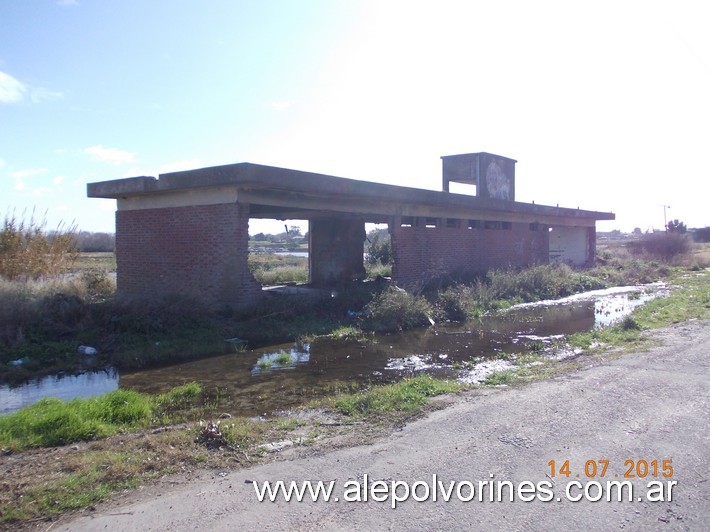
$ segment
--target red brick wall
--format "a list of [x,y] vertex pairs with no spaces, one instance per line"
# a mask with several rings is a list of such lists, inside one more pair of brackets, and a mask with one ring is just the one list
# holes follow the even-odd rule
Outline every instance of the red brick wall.
[[426,227],[424,218],[418,218],[412,227],[401,227],[399,223],[390,228],[394,257],[393,278],[400,286],[413,287],[433,278],[448,274],[477,273],[492,269],[519,267],[549,262],[549,236],[546,225],[541,224],[533,231],[529,223],[512,223],[505,229],[501,223],[493,224],[500,228],[484,228],[484,221],[479,221],[480,227],[468,228],[468,220],[451,221],[454,225],[458,223],[459,227],[449,227],[445,218],[436,221],[437,227]]
[[213,205],[116,211],[116,249],[118,294],[135,297],[150,297],[177,293],[197,297],[212,306],[228,306],[239,308],[256,302],[261,295],[261,288],[249,272],[247,265],[249,207],[238,203]]

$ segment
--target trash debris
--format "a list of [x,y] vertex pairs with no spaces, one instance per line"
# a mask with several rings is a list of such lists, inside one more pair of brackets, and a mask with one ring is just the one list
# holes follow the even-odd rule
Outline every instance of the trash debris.
[[15,366],[20,366],[27,363],[30,359],[26,356],[22,358],[14,360],[8,362],[8,365]]
[[98,350],[96,348],[89,346],[84,345],[80,345],[78,348],[78,353],[84,355],[89,356],[93,356],[97,354],[98,354]]

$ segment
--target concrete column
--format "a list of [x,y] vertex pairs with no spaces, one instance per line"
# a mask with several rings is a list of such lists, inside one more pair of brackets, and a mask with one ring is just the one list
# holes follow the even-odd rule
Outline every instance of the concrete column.
[[366,274],[363,262],[365,231],[364,221],[355,219],[329,218],[309,221],[309,282],[316,286],[327,286],[364,278]]

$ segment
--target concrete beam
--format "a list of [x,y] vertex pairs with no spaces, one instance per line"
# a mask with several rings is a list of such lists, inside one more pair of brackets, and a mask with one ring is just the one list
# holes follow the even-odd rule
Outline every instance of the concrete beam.
[[[87,184],[88,197],[126,199],[137,196],[150,196],[189,190],[235,186],[241,202],[267,205],[288,209],[305,209],[323,212],[345,212],[361,215],[443,216],[450,212],[452,217],[477,217],[507,221],[534,221],[564,225],[591,225],[596,220],[612,220],[615,214],[531,204],[490,198],[485,198],[354,180],[288,169],[244,163],[166,174],[161,174],[160,179],[141,177]],[[147,199],[144,205],[151,205]]]

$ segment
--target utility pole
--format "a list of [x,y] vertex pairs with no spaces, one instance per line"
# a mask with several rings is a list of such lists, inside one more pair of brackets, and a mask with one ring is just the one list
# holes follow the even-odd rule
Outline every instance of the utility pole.
[[664,213],[664,229],[667,234],[668,230],[667,225],[667,221],[666,210],[671,208],[670,207],[669,205],[659,205],[663,207]]

